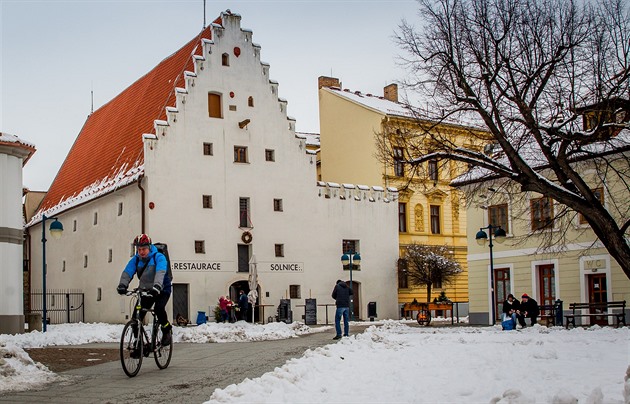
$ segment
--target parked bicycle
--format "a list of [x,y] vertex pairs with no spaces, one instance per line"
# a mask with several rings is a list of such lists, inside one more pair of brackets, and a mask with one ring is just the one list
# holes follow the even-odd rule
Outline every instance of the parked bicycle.
[[[162,345],[162,330],[155,314],[152,309],[147,310],[142,308],[140,303],[143,296],[151,296],[137,288],[126,293],[127,296],[133,296],[135,300],[134,305],[135,309],[132,318],[124,326],[120,343],[120,356],[122,367],[126,375],[130,377],[136,376],[141,368],[142,362],[144,357],[149,357],[152,353],[159,369],[166,369],[171,361],[173,344],[172,339],[168,345]],[[148,329],[140,319],[142,311],[148,312],[152,315],[151,334],[149,338]]]

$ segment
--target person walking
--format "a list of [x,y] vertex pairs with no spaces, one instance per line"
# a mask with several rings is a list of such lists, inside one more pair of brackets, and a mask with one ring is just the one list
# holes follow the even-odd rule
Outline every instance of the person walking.
[[246,294],[245,294],[243,290],[239,290],[239,298],[238,303],[240,314],[240,319],[244,321],[247,321],[248,308],[248,298]]
[[[121,275],[117,291],[121,295],[125,294],[134,275],[139,278],[139,288],[143,291],[148,292],[151,296],[141,296],[141,307],[148,310],[155,304],[154,311],[162,328],[162,345],[170,345],[172,326],[169,322],[167,313],[165,308],[170,297],[172,288],[172,276],[169,272],[166,258],[152,243],[148,235],[142,234],[135,238],[133,244],[136,248],[137,252],[129,261]],[[144,320],[147,311],[141,311],[139,320]],[[133,332],[137,335],[137,328]],[[135,307],[133,317],[137,309]]]
[[342,332],[340,323],[342,316],[344,321],[344,331],[343,336],[349,336],[349,308],[351,301],[350,296],[354,295],[352,290],[346,283],[338,279],[332,293],[332,298],[335,299],[336,305],[335,322],[336,336],[332,339],[337,340],[342,338]]

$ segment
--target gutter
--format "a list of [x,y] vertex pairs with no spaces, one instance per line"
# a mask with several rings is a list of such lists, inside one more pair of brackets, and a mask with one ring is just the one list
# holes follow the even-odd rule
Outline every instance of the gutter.
[[140,176],[137,181],[138,187],[140,189],[141,193],[141,230],[140,234],[145,234],[145,190],[142,186],[142,180],[145,176]]

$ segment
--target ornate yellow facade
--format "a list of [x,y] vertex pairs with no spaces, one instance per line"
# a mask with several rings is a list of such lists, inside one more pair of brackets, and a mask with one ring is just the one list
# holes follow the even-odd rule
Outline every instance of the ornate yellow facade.
[[[461,265],[463,270],[451,285],[434,285],[431,299],[438,297],[443,290],[453,302],[465,303],[469,301],[468,286],[466,223],[466,203],[462,192],[449,186],[452,179],[463,172],[465,167],[453,161],[429,162],[416,169],[404,161],[409,154],[404,148],[393,151],[394,161],[398,152],[400,160],[392,164],[392,159],[383,158],[383,144],[395,145],[397,136],[401,138],[413,133],[425,133],[427,124],[456,144],[477,145],[481,149],[480,136],[471,136],[471,129],[460,125],[444,123],[436,126],[434,122],[422,121],[408,113],[404,105],[398,102],[396,84],[385,87],[383,97],[342,90],[339,80],[326,77],[319,77],[320,148],[318,160],[321,164],[318,173],[319,180],[340,183],[373,184],[379,183],[386,187],[396,187],[399,191],[399,241],[401,252],[409,243],[450,246],[454,257]],[[391,262],[391,274],[399,278],[398,301],[400,305],[415,300],[426,301],[426,288],[413,286],[407,282],[404,270],[398,270],[397,262]],[[379,138],[386,138],[387,142],[380,142]]]

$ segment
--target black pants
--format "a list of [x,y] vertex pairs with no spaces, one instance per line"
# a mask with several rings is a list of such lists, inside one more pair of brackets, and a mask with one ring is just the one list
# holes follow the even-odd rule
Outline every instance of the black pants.
[[248,321],[248,310],[247,306],[241,306],[240,309],[240,319],[244,321]]
[[[148,310],[155,304],[154,311],[160,324],[165,328],[169,323],[168,316],[165,308],[167,303],[170,298],[170,293],[161,292],[156,298],[149,296],[143,296],[141,299],[141,307]],[[147,313],[145,310],[140,313],[140,319],[143,321]],[[136,312],[135,307],[133,315],[135,318]]]

